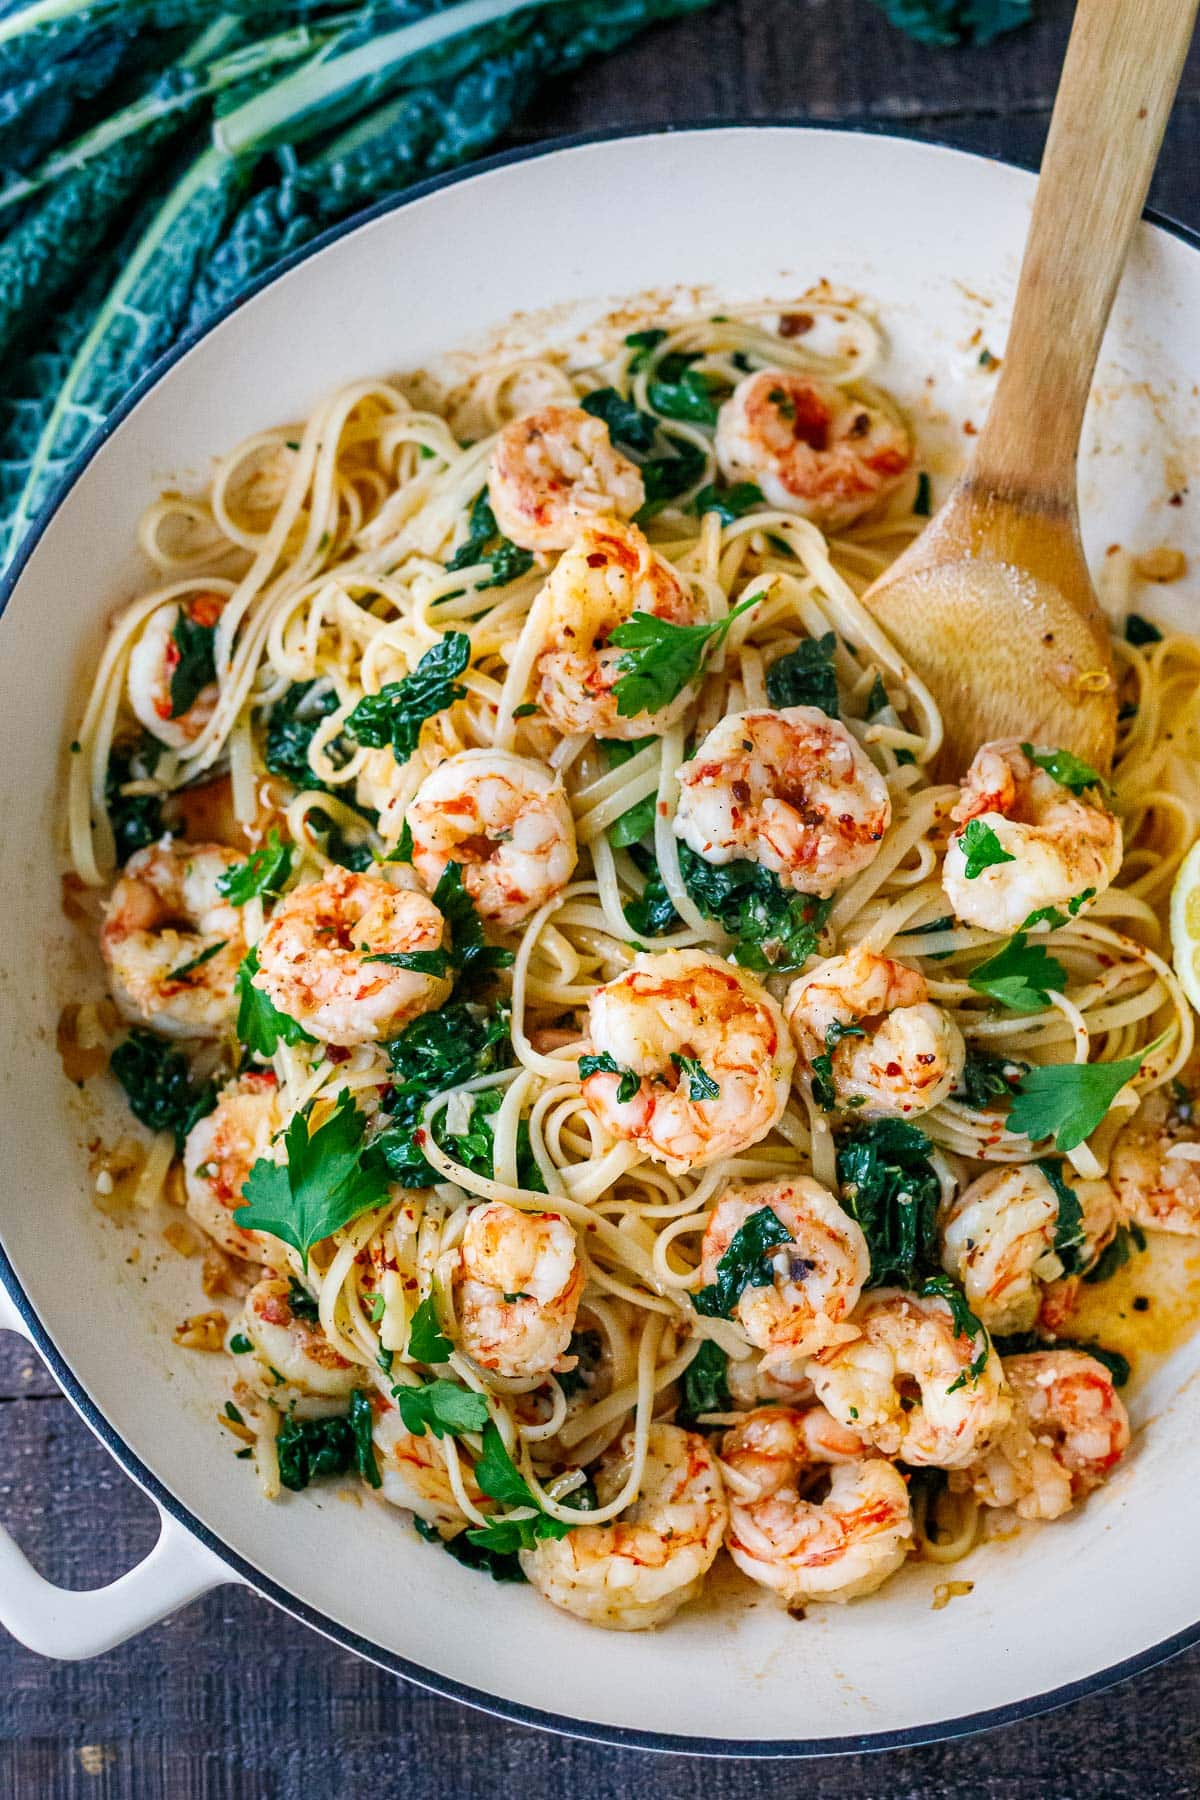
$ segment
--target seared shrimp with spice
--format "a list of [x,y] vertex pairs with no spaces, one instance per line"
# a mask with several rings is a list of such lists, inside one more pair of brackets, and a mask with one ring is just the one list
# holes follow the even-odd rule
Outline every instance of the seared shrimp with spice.
[[188,1216],[228,1254],[251,1261],[276,1266],[287,1258],[279,1239],[270,1233],[244,1229],[234,1222],[233,1210],[243,1204],[243,1188],[255,1161],[267,1156],[273,1138],[281,1126],[277,1080],[273,1070],[249,1070],[223,1087],[214,1110],[198,1121],[187,1136],[182,1157]]
[[900,1471],[873,1451],[855,1431],[844,1428],[821,1405],[800,1411],[782,1407],[760,1407],[725,1435],[720,1453],[730,1499],[730,1521],[726,1545],[735,1564],[754,1581],[775,1591],[789,1607],[813,1602],[846,1602],[876,1591],[904,1562],[911,1544],[912,1526],[907,1485]]
[[763,1138],[783,1116],[795,1057],[778,1005],[752,975],[703,950],[689,949],[636,956],[630,969],[594,992],[588,1005],[593,1055],[585,1060],[583,1090],[588,1106],[613,1136],[634,1143],[644,1154],[676,1171],[706,1165],[737,1153]]
[[563,1365],[584,1284],[574,1230],[567,1220],[552,1212],[527,1212],[500,1201],[472,1209],[463,1236],[454,1287],[459,1344],[481,1366],[511,1380],[543,1375]]
[[500,531],[520,548],[537,552],[567,549],[581,527],[600,514],[616,520],[632,518],[645,499],[643,480],[636,465],[613,447],[607,424],[578,407],[549,405],[511,421],[500,432],[491,455],[488,480],[489,499]]
[[[520,1555],[521,1566],[532,1585],[548,1600],[584,1622],[615,1630],[645,1630],[665,1623],[700,1591],[704,1577],[719,1552],[729,1516],[718,1461],[704,1437],[669,1424],[651,1425],[643,1477],[637,1498],[613,1522],[578,1526],[561,1539],[543,1539]],[[593,1476],[598,1503],[602,1508],[619,1493],[629,1474],[634,1447],[633,1432],[627,1432],[602,1458]]]
[[100,934],[100,949],[107,967],[111,992],[123,1016],[169,1037],[217,1037],[233,1021],[235,977],[246,950],[240,912],[220,891],[219,880],[242,858],[224,846],[163,839],[136,852],[127,862],[108,899]]
[[1141,1227],[1186,1236],[1200,1236],[1200,1122],[1193,1119],[1194,1100],[1182,1086],[1156,1089],[1143,1100],[1136,1114],[1118,1134],[1111,1154],[1110,1175],[1124,1216]]
[[798,1050],[804,1080],[823,1110],[854,1109],[861,1118],[911,1117],[928,1111],[952,1092],[966,1062],[963,1035],[949,1014],[929,1000],[926,980],[920,972],[860,945],[846,954],[827,959],[792,982],[785,999],[785,1012]]
[[662,734],[682,715],[695,697],[695,685],[685,685],[674,699],[653,712],[622,713],[616,688],[625,651],[610,642],[613,631],[636,612],[650,614],[676,625],[707,623],[708,612],[687,583],[659,553],[653,550],[638,527],[604,516],[583,527],[558,562],[543,591],[544,635],[535,667],[538,705],[553,725],[566,735],[587,731],[601,737],[627,740]]
[[1121,823],[1106,806],[1096,785],[1076,793],[1025,752],[1033,748],[1011,740],[986,744],[977,753],[962,784],[944,864],[943,887],[958,920],[997,933],[1017,932],[1033,912],[1046,908],[1064,909],[1073,916],[1117,878],[1124,854]]
[[482,749],[462,752],[440,764],[425,780],[404,813],[412,836],[412,864],[430,893],[451,861],[461,867],[463,884],[480,915],[503,928],[514,928],[566,886],[575,868],[577,852],[573,819],[561,778],[536,762],[504,751]]
[[785,887],[824,898],[871,863],[881,847],[892,816],[887,783],[844,726],[814,707],[798,706],[779,711],[759,710],[731,714],[720,721],[677,773],[680,791],[674,832],[707,861],[720,866],[744,857],[775,873]]
[[292,1389],[297,1395],[322,1400],[343,1399],[364,1380],[362,1369],[341,1355],[325,1337],[316,1320],[314,1302],[301,1303],[306,1291],[282,1276],[269,1276],[258,1282],[247,1295],[239,1327],[252,1348],[233,1353],[240,1374],[265,1398],[279,1397],[284,1386]]
[[292,891],[278,904],[258,944],[259,969],[252,982],[283,1013],[320,1041],[347,1047],[388,1039],[419,1014],[439,1008],[451,993],[443,914],[421,894],[394,887],[384,876],[330,866],[319,881]]
[[706,1284],[716,1280],[719,1264],[742,1225],[766,1207],[789,1235],[789,1240],[769,1250],[770,1282],[746,1284],[733,1311],[753,1344],[764,1351],[762,1371],[793,1372],[799,1358],[854,1337],[858,1333],[849,1318],[871,1269],[868,1249],[862,1230],[824,1187],[809,1177],[746,1184],[733,1182],[724,1190],[708,1221],[701,1245],[701,1275]]
[[869,402],[827,380],[782,369],[766,369],[745,377],[719,411],[715,448],[722,473],[729,482],[756,482],[769,504],[808,517],[828,531],[841,529],[873,507],[899,484],[913,464],[911,435],[898,417],[875,399]]

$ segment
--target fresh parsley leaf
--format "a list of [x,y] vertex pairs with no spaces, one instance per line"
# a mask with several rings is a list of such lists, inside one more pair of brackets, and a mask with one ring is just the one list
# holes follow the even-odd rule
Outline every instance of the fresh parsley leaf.
[[976,1109],[985,1109],[991,1100],[1011,1098],[1018,1080],[1028,1069],[1030,1065],[1017,1059],[1000,1057],[969,1048],[966,1056],[960,1087],[955,1091],[954,1098],[965,1100],[968,1105]]
[[1076,795],[1096,786],[1107,788],[1108,784],[1100,773],[1072,752],[1062,748],[1040,751],[1028,743],[1021,743],[1022,753],[1039,768],[1050,774],[1054,780]]
[[411,1320],[407,1353],[412,1360],[430,1366],[447,1363],[453,1351],[453,1344],[441,1331],[434,1299],[430,1295],[418,1305]]
[[1140,647],[1161,641],[1163,635],[1160,629],[1144,617],[1136,613],[1130,613],[1126,618],[1124,634],[1127,642],[1135,646]]
[[999,952],[976,967],[968,976],[968,985],[974,990],[1015,1011],[1037,1011],[1047,1006],[1051,992],[1064,993],[1067,981],[1067,971],[1059,961],[1049,955],[1043,945],[1028,943],[1023,931],[1017,933]]
[[837,1172],[844,1206],[861,1227],[868,1242],[871,1265],[868,1287],[896,1285],[911,1289],[922,1275],[938,1267],[937,1215],[941,1191],[937,1173],[931,1161],[932,1142],[918,1127],[902,1120],[880,1119],[855,1126],[842,1139],[837,1154]]
[[631,374],[639,372],[645,365],[653,351],[669,336],[666,330],[659,328],[649,328],[628,334],[624,339],[625,345],[634,352],[629,361],[628,368]]
[[122,865],[138,850],[156,841],[164,832],[162,795],[152,793],[126,794],[121,791],[127,785],[152,779],[164,748],[148,733],[143,732],[138,738],[124,738],[114,743],[110,752],[105,781],[105,804],[114,838],[117,862]]
[[670,1060],[680,1073],[687,1076],[689,1084],[689,1098],[692,1103],[697,1103],[718,1098],[720,1093],[719,1084],[706,1072],[698,1059],[673,1053]]
[[355,1105],[348,1089],[342,1089],[331,1116],[311,1135],[303,1112],[292,1118],[285,1135],[286,1163],[283,1167],[261,1158],[254,1163],[243,1189],[244,1203],[233,1211],[234,1221],[244,1229],[263,1230],[296,1248],[306,1265],[310,1248],[355,1218],[383,1203],[388,1193],[388,1175],[383,1160],[372,1147],[363,1147],[367,1118]]
[[234,989],[238,1002],[236,1029],[237,1038],[251,1054],[269,1058],[274,1056],[279,1040],[292,1045],[316,1042],[294,1019],[278,1010],[268,996],[254,985],[253,978],[260,968],[257,950],[251,947],[237,970]]
[[601,388],[586,396],[580,403],[583,410],[607,424],[612,441],[645,453],[652,448],[657,430],[656,421],[651,415],[642,412],[612,386]]
[[1117,1062],[1034,1066],[1020,1079],[1007,1125],[1013,1133],[1025,1134],[1035,1143],[1053,1135],[1056,1148],[1065,1153],[1081,1144],[1101,1122],[1119,1091],[1137,1075],[1151,1047]]
[[716,512],[724,525],[730,524],[753,508],[766,503],[760,487],[750,482],[738,482],[725,487],[712,483],[700,489],[690,504],[690,510],[701,516],[710,512]]
[[717,1265],[716,1280],[691,1295],[693,1305],[702,1315],[730,1318],[745,1286],[768,1286],[775,1280],[770,1258],[772,1250],[793,1242],[791,1233],[770,1207],[764,1207],[748,1216],[737,1230]]
[[669,704],[699,673],[706,656],[723,640],[736,618],[758,603],[761,593],[738,603],[723,620],[684,627],[650,613],[637,611],[612,630],[610,642],[626,651],[617,664],[621,672],[614,685],[618,714],[624,718],[655,711]]
[[438,1529],[418,1516],[414,1516],[413,1523],[418,1533],[425,1541],[437,1544],[464,1567],[488,1574],[494,1581],[524,1583],[526,1579],[515,1552],[497,1552],[485,1545],[473,1544],[467,1532],[461,1532],[450,1538],[443,1538]]
[[970,820],[959,840],[966,860],[964,871],[965,878],[971,880],[976,878],[988,867],[1016,861],[1014,855],[1004,849],[993,828],[977,817]]
[[1081,1204],[1077,1194],[1065,1179],[1061,1159],[1041,1158],[1037,1165],[1054,1191],[1057,1207],[1054,1248],[1063,1265],[1064,1274],[1077,1273],[1082,1263],[1081,1253],[1086,1241]]
[[246,862],[232,866],[217,877],[216,889],[235,906],[242,906],[255,896],[275,896],[281,892],[291,873],[294,852],[292,845],[283,843],[276,828],[272,827],[264,844],[250,854]]
[[961,1288],[945,1272],[926,1278],[918,1292],[925,1297],[937,1296],[943,1298],[950,1307],[953,1326],[956,1336],[969,1338],[974,1344],[981,1336],[983,1342],[968,1368],[964,1369],[945,1391],[950,1395],[965,1386],[968,1380],[976,1382],[987,1363],[992,1347],[983,1326],[971,1309]]
[[136,1028],[112,1052],[109,1069],[125,1091],[133,1115],[152,1132],[170,1131],[174,1136],[177,1153],[182,1153],[185,1139],[196,1122],[216,1108],[217,1088],[215,1081],[194,1083],[186,1056],[149,1031]]
[[728,1357],[718,1344],[710,1340],[704,1340],[681,1377],[681,1400],[677,1417],[680,1424],[691,1424],[702,1414],[726,1412],[731,1408],[732,1399],[727,1382]]
[[406,818],[402,825],[400,835],[396,844],[383,860],[389,863],[403,863],[411,865],[414,847],[411,826]]
[[363,696],[346,720],[346,730],[361,744],[371,748],[391,747],[398,763],[405,763],[417,748],[424,722],[466,695],[467,689],[454,679],[465,671],[470,662],[470,638],[465,632],[451,631],[421,657],[414,670],[399,681],[387,683],[378,693]]
[[488,1405],[484,1396],[449,1380],[438,1379],[420,1386],[398,1386],[392,1390],[405,1428],[416,1436],[424,1436],[427,1425],[435,1437],[481,1431],[489,1419]]
[[185,604],[178,607],[166,659],[171,666],[169,679],[171,703],[170,718],[177,719],[190,710],[203,690],[216,680],[214,653],[215,622],[203,623],[204,613],[194,602],[192,610]]
[[531,1507],[537,1510],[537,1501],[511,1457],[495,1424],[489,1420],[483,1428],[481,1453],[475,1464],[474,1473],[476,1481],[484,1493],[506,1506]]
[[449,973],[451,966],[449,953],[444,949],[404,952],[379,952],[364,954],[361,961],[365,964],[382,964],[439,978],[444,977]]
[[684,844],[679,845],[679,865],[690,897],[705,916],[717,920],[735,943],[733,959],[737,964],[760,972],[785,973],[801,968],[819,946],[822,928],[833,902],[783,889],[778,877],[758,863],[739,860],[723,865],[710,864]]
[[584,1080],[597,1073],[613,1074],[620,1077],[616,1096],[618,1104],[626,1104],[635,1097],[641,1087],[641,1078],[637,1073],[618,1064],[609,1052],[581,1056],[578,1062],[580,1081]]
[[835,668],[836,635],[830,631],[819,638],[802,640],[793,650],[776,659],[766,671],[767,696],[773,707],[809,706],[818,708],[832,718],[839,717],[839,696]]
[[562,1537],[569,1528],[558,1526],[557,1522],[540,1513],[533,1517],[502,1519],[483,1527],[473,1527],[464,1534],[472,1545],[489,1554],[500,1557],[516,1556],[519,1551],[532,1549],[540,1537]]

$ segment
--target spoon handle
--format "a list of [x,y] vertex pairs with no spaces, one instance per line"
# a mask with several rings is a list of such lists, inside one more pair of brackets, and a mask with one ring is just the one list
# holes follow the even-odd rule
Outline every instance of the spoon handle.
[[1005,356],[990,411],[976,448],[971,483],[1049,512],[1074,511],[1078,440],[1095,364],[1132,235],[1141,212],[1188,48],[1200,0],[1079,0],[1048,136]]

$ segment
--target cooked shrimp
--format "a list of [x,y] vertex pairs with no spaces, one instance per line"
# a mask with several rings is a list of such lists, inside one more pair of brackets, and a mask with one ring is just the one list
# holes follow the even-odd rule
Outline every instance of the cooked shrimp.
[[519,547],[536,552],[566,549],[582,526],[601,513],[617,519],[630,519],[644,503],[644,484],[637,466],[613,447],[607,424],[578,407],[549,405],[512,421],[502,429],[491,454],[488,481],[489,499],[500,531]]
[[957,1025],[945,1011],[929,1001],[926,980],[917,970],[860,946],[845,954],[828,959],[793,982],[786,996],[785,1011],[809,1085],[816,1075],[818,1097],[827,1105],[830,1093],[837,1108],[854,1108],[862,1118],[907,1117],[926,1112],[947,1096],[962,1074],[966,1047]]
[[[540,1540],[534,1549],[520,1552],[521,1566],[529,1580],[546,1599],[584,1622],[615,1630],[644,1630],[663,1624],[699,1593],[704,1577],[719,1551],[729,1515],[717,1460],[703,1437],[668,1424],[651,1426],[644,1472],[638,1497],[613,1523],[578,1526],[560,1540]],[[634,1435],[628,1431],[600,1461],[593,1478],[599,1503],[604,1505],[617,1494],[629,1475]]]
[[1194,1117],[1195,1103],[1186,1092],[1172,1093],[1160,1088],[1148,1095],[1114,1142],[1109,1171],[1124,1216],[1141,1227],[1187,1236],[1200,1236],[1200,1121]]
[[343,1398],[362,1382],[362,1371],[338,1352],[326,1339],[318,1324],[295,1311],[297,1296],[289,1279],[271,1275],[259,1281],[246,1297],[240,1327],[253,1349],[234,1354],[235,1363],[257,1390],[268,1397],[277,1396],[283,1383],[302,1394],[323,1399]]
[[456,1307],[461,1345],[480,1366],[508,1378],[536,1377],[561,1366],[573,1329],[584,1282],[573,1227],[559,1214],[526,1212],[498,1201],[472,1209],[464,1232],[456,1281]]
[[274,1006],[322,1041],[347,1047],[388,1038],[418,1014],[440,1007],[452,988],[449,976],[396,966],[385,959],[390,956],[430,955],[444,948],[445,921],[437,908],[422,895],[393,887],[386,877],[330,866],[319,881],[292,891],[277,907],[258,945],[259,967],[253,985],[268,995]]
[[740,1227],[754,1214],[767,1207],[791,1234],[791,1241],[769,1252],[773,1280],[767,1285],[746,1284],[734,1310],[752,1343],[765,1351],[764,1368],[794,1369],[797,1358],[854,1337],[858,1329],[847,1321],[871,1269],[868,1248],[861,1229],[824,1187],[810,1177],[728,1185],[712,1212],[701,1245],[701,1272],[704,1282],[715,1281],[718,1264]]
[[764,1402],[781,1404],[803,1408],[813,1403],[815,1394],[807,1373],[807,1359],[800,1355],[786,1359],[778,1351],[770,1366],[766,1366],[766,1357],[758,1355],[729,1360],[726,1369],[726,1385],[735,1408],[748,1410]]
[[[1061,1237],[1059,1192],[1041,1166],[1031,1163],[990,1170],[964,1189],[944,1213],[941,1225],[943,1267],[962,1284],[970,1307],[991,1333],[1012,1333],[1030,1330],[1039,1316],[1045,1286],[1064,1276],[1064,1262],[1056,1241]],[[1074,1251],[1069,1263],[1083,1267],[1090,1264],[1116,1228],[1116,1207],[1113,1192],[1106,1179],[1082,1181],[1064,1163],[1060,1177],[1079,1202],[1082,1230],[1068,1233],[1061,1248]]]
[[677,774],[680,791],[674,832],[708,862],[722,866],[737,858],[749,858],[776,874],[785,887],[824,897],[870,864],[879,851],[892,816],[887,783],[844,726],[813,707],[799,706],[779,711],[765,710],[730,714],[721,720]]
[[970,1467],[952,1477],[953,1487],[971,1490],[988,1507],[1013,1507],[1022,1518],[1051,1520],[1062,1515],[1091,1490],[1104,1482],[1129,1445],[1130,1431],[1126,1410],[1115,1390],[1110,1371],[1096,1359],[1078,1350],[1047,1350],[1003,1359],[1014,1407],[1012,1420]]
[[[1093,788],[1077,795],[1027,757],[1016,740],[986,744],[977,753],[967,773],[953,817],[959,828],[948,841],[942,884],[958,920],[999,934],[1017,931],[1034,911],[1047,907],[1079,909],[1082,902],[1106,890],[1120,871],[1123,853],[1121,825]],[[968,878],[968,859],[963,842],[968,826],[977,819],[990,829],[1009,860],[990,864]]]
[[[419,1437],[405,1428],[398,1409],[375,1392],[370,1398],[375,1417],[372,1436],[381,1478],[380,1496],[391,1504],[408,1510],[428,1524],[438,1527],[445,1538],[452,1538],[466,1527],[447,1472],[445,1458],[434,1435],[429,1430]],[[465,1489],[472,1502],[487,1506],[464,1458],[461,1466]]]
[[625,651],[609,642],[613,631],[637,612],[651,614],[675,624],[689,625],[707,621],[708,613],[676,571],[648,543],[639,528],[605,517],[583,526],[557,564],[543,591],[548,603],[543,644],[536,665],[539,704],[553,725],[564,734],[589,732],[602,737],[629,740],[663,733],[687,708],[695,696],[694,686],[686,685],[670,703],[652,713],[620,714],[615,689]]
[[820,1353],[808,1366],[818,1398],[843,1425],[858,1432],[886,1456],[899,1456],[909,1464],[949,1468],[965,1466],[976,1456],[987,1437],[1007,1421],[1011,1408],[998,1358],[983,1330],[971,1337],[957,1333],[949,1303],[941,1297],[880,1288],[859,1306],[854,1321],[862,1334],[852,1342]]
[[[729,1554],[747,1576],[778,1593],[789,1607],[820,1601],[842,1603],[875,1591],[902,1565],[910,1549],[912,1526],[907,1486],[900,1472],[817,1405],[802,1412],[780,1407],[758,1409],[725,1435],[721,1452],[730,1492]],[[806,1491],[822,1474],[828,1477],[828,1491],[822,1499]]]
[[729,481],[756,481],[769,504],[801,514],[829,530],[840,529],[857,518],[898,485],[913,464],[913,443],[905,426],[889,411],[865,402],[832,383],[792,371],[766,369],[745,377],[719,410],[715,449],[723,475]]
[[564,888],[578,860],[573,819],[561,779],[542,765],[504,751],[480,749],[463,752],[441,763],[425,780],[404,812],[412,834],[412,864],[431,893],[451,860],[461,866],[463,883],[480,914],[502,927],[515,927]]
[[123,1016],[171,1037],[216,1037],[232,1020],[235,977],[246,950],[240,912],[217,889],[218,878],[241,860],[237,852],[220,845],[193,844],[165,839],[139,850],[128,860],[109,897],[100,934],[100,949],[108,968],[111,992]]
[[150,613],[130,654],[127,678],[129,704],[141,724],[159,741],[176,750],[193,741],[209,722],[219,693],[216,681],[205,684],[185,708],[178,705],[181,695],[175,691],[175,678],[182,658],[176,631],[184,614],[192,626],[212,630],[226,605],[223,596],[203,592],[181,603],[167,603]]
[[233,1210],[243,1204],[243,1187],[256,1160],[267,1155],[273,1137],[281,1125],[276,1077],[271,1070],[250,1070],[224,1086],[215,1109],[197,1122],[186,1138],[183,1159],[188,1215],[229,1255],[279,1267],[284,1259],[283,1245],[271,1234],[242,1228],[233,1221]]
[[[633,1142],[648,1156],[676,1172],[733,1156],[765,1136],[779,1120],[787,1104],[794,1054],[778,1005],[753,976],[706,951],[690,949],[637,955],[628,971],[594,992],[588,1005],[593,1050],[614,1060],[621,1073],[591,1073],[582,1084],[588,1106],[613,1136]],[[619,1090],[636,1076],[636,1092],[622,1101]]]

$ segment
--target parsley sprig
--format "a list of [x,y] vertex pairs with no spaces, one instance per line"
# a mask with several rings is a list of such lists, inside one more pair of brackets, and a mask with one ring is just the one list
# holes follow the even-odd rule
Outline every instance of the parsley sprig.
[[978,965],[968,976],[968,985],[975,991],[1015,1011],[1038,1011],[1047,1006],[1051,992],[1064,993],[1067,983],[1067,972],[1062,964],[1048,953],[1043,945],[1028,943],[1025,933],[1021,930],[999,952]]
[[1051,775],[1053,779],[1073,793],[1078,795],[1093,787],[1107,789],[1108,784],[1103,776],[1089,764],[1070,751],[1062,748],[1039,750],[1029,743],[1023,742],[1021,748],[1023,754],[1039,768]]
[[722,642],[735,620],[764,598],[760,592],[740,602],[722,620],[694,625],[679,625],[650,613],[637,611],[613,630],[610,641],[625,651],[617,666],[621,672],[614,685],[619,717],[630,717],[659,710],[670,703],[698,675],[707,656]]
[[1065,1153],[1078,1146],[1095,1130],[1122,1088],[1136,1077],[1148,1056],[1158,1047],[1160,1040],[1130,1057],[1111,1062],[1034,1066],[1020,1079],[1008,1120],[1009,1129],[1037,1143],[1053,1136],[1056,1148]]
[[233,1211],[234,1221],[244,1229],[263,1230],[298,1250],[306,1266],[311,1247],[386,1199],[389,1185],[386,1165],[372,1146],[363,1146],[367,1122],[347,1089],[341,1090],[331,1115],[310,1135],[307,1113],[296,1113],[285,1133],[286,1163],[282,1166],[261,1158],[254,1163],[242,1191],[245,1202]]
[[1016,861],[1015,856],[1004,849],[994,829],[981,818],[973,818],[967,825],[959,840],[965,859],[964,875],[967,880],[976,879],[986,868]]
[[240,907],[256,896],[276,896],[282,891],[291,873],[294,852],[293,846],[282,841],[276,828],[272,826],[265,843],[251,853],[246,862],[232,865],[217,878],[216,889],[234,905]]

